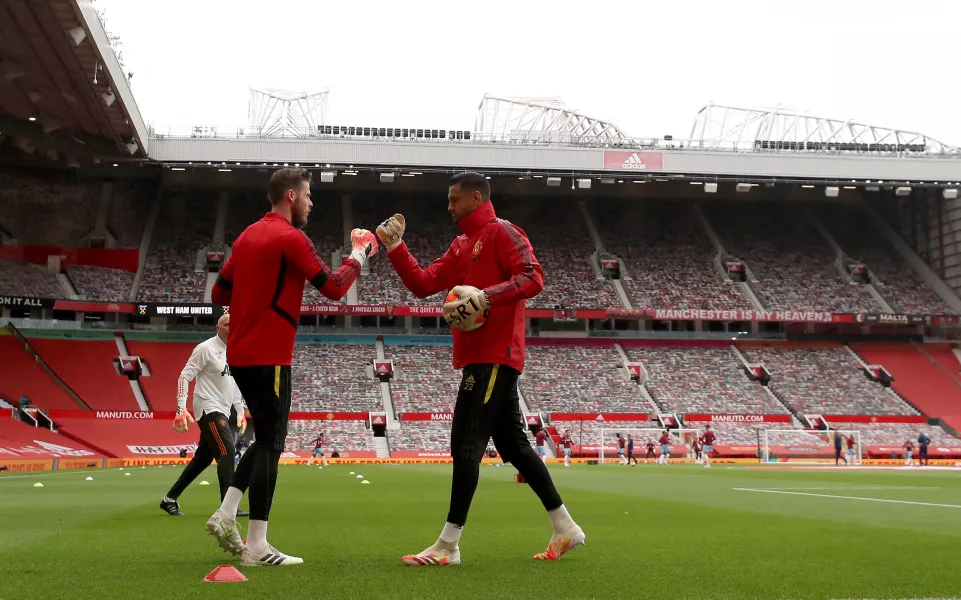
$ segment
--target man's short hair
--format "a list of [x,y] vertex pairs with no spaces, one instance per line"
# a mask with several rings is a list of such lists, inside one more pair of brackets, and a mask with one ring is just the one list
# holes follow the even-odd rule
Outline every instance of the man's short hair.
[[277,205],[283,198],[288,190],[297,188],[303,182],[307,182],[310,186],[312,179],[310,172],[304,168],[282,168],[274,172],[271,177],[268,184],[268,198],[272,205]]
[[452,177],[449,183],[450,186],[458,185],[462,189],[469,192],[479,192],[484,200],[490,200],[490,185],[485,175],[475,172],[465,172],[459,173]]

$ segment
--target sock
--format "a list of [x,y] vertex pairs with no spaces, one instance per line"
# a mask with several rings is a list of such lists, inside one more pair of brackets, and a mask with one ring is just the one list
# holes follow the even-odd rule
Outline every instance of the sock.
[[264,520],[250,520],[248,525],[247,546],[252,552],[256,554],[267,550],[267,528],[268,522]]
[[168,496],[164,496],[163,501],[166,502],[176,502],[176,500],[175,498],[171,498]]
[[328,462],[327,461],[326,456],[323,456],[322,458],[324,467],[325,466],[328,466]]
[[240,502],[243,496],[243,492],[235,487],[229,487],[225,495],[221,506],[219,510],[224,516],[230,519],[235,519],[237,511],[238,511]]
[[444,542],[455,547],[457,546],[463,530],[463,527],[447,522],[444,527],[440,535],[439,539]]
[[565,505],[562,504],[561,506],[548,512],[554,533],[559,533],[573,529],[576,525],[570,515]]

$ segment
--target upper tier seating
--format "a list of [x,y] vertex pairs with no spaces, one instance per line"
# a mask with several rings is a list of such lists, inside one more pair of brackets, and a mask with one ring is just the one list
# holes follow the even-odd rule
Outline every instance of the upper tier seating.
[[856,260],[863,261],[878,279],[873,285],[895,312],[913,314],[954,314],[939,296],[925,284],[921,278],[873,225],[873,223],[858,205],[832,203],[828,205],[819,204],[815,209],[816,214],[844,251]]
[[544,289],[539,295],[527,302],[528,307],[603,308],[622,308],[609,281],[597,279],[590,261],[594,248],[584,222],[584,217],[575,203],[562,200],[519,199],[498,197],[493,200],[498,217],[509,221],[521,228],[527,234],[544,274]]
[[735,284],[724,281],[713,262],[716,251],[687,203],[659,200],[655,202],[595,203],[592,207],[605,248],[623,259],[630,277],[623,282],[634,309],[686,309],[749,310],[753,307],[739,292]]
[[[396,213],[404,214],[407,220],[405,233],[403,239],[411,253],[423,269],[444,254],[455,237],[459,234],[443,204],[434,204],[402,196],[382,199],[354,199],[354,226],[374,230],[386,218]],[[441,306],[448,290],[443,290],[425,299],[416,298],[403,284],[386,256],[385,249],[381,248],[378,254],[370,263],[370,275],[358,280],[359,304],[378,305],[396,305]]]
[[34,173],[0,170],[0,228],[20,245],[75,246],[92,230],[95,222],[100,187],[98,182],[90,180],[77,180],[73,172],[49,170]]
[[846,312],[877,312],[879,307],[865,289],[842,278],[834,263],[834,252],[818,232],[799,206],[788,203],[775,204],[761,203],[713,203],[706,207],[713,227],[721,238],[726,250],[746,262],[759,282],[750,284],[761,303],[769,310]]
[[160,206],[160,213],[152,235],[149,253],[146,259],[142,281],[138,293],[138,300],[158,302],[203,302],[207,277],[203,265],[204,257],[198,253],[212,242],[217,205],[216,198],[198,189],[170,189],[165,193]]

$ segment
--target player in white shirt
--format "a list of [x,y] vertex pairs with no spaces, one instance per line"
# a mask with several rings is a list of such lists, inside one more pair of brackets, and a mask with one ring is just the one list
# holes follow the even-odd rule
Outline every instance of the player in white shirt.
[[[216,459],[221,501],[230,485],[234,469],[235,431],[230,422],[231,407],[236,410],[236,426],[242,436],[246,429],[245,408],[243,399],[230,373],[226,357],[226,341],[229,331],[229,314],[225,314],[217,321],[217,335],[197,345],[194,349],[178,380],[178,408],[173,427],[177,431],[184,434],[194,420],[186,405],[190,380],[196,380],[193,396],[193,409],[200,431],[200,439],[192,459],[160,504],[161,509],[174,516],[182,516],[178,501],[180,494]],[[246,511],[238,511],[238,516],[247,516]]]

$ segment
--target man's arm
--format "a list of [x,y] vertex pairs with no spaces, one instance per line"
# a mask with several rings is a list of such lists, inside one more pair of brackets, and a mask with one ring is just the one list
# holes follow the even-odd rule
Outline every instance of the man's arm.
[[188,395],[189,384],[203,368],[206,363],[206,356],[202,345],[197,345],[193,350],[189,358],[178,379],[178,392],[177,399],[179,412],[186,408],[186,403]]
[[231,381],[231,386],[233,393],[232,405],[239,416],[243,416],[246,408],[243,397],[235,381]]
[[229,306],[231,301],[233,281],[233,274],[232,255],[227,260],[219,272],[216,280],[211,292],[211,301],[215,304],[223,306]]
[[456,269],[455,243],[453,243],[444,254],[425,269],[422,269],[407,247],[406,243],[402,241],[398,246],[388,253],[388,258],[407,289],[419,298],[425,298],[442,291],[447,291],[458,284]]
[[510,279],[502,283],[486,289],[490,305],[508,304],[521,299],[528,299],[534,297],[542,291],[544,285],[542,268],[535,256],[531,245],[523,231],[509,223],[501,222],[500,238],[498,242],[498,254],[502,264],[506,264],[512,275]]
[[366,260],[366,256],[354,251],[336,272],[332,272],[318,254],[314,244],[303,231],[298,231],[288,235],[288,241],[286,252],[294,264],[309,282],[327,298],[337,301],[343,298],[355,280],[359,276],[362,265],[361,260]]

